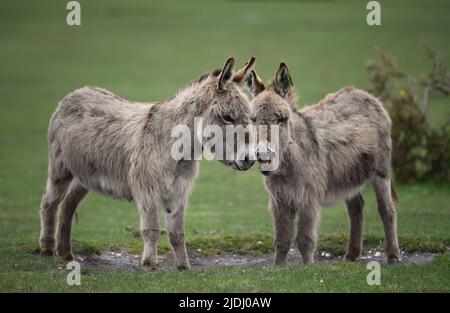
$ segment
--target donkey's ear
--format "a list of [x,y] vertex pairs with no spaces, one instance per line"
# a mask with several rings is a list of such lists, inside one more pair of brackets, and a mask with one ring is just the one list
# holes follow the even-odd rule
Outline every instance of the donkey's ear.
[[233,70],[235,62],[235,60],[233,57],[229,57],[226,61],[224,66],[220,74],[217,85],[218,90],[224,90],[226,85],[226,84],[230,82],[233,76]]
[[245,66],[236,73],[233,78],[233,82],[239,84],[243,84],[248,79],[250,74],[254,67],[256,59],[254,58],[256,57],[251,57],[249,61],[245,64]]
[[281,96],[285,98],[291,89],[293,85],[290,73],[288,68],[286,64],[282,62],[280,65],[275,77],[274,83],[274,87],[275,91],[276,92]]
[[250,74],[250,76],[247,80],[247,85],[253,95],[255,96],[261,92],[265,90],[265,86],[263,82],[254,70],[252,70]]

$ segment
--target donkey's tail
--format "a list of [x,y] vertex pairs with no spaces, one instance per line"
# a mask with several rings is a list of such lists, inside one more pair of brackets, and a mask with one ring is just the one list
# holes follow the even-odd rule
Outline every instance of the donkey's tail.
[[394,202],[394,203],[398,203],[399,201],[398,195],[397,194],[395,190],[395,186],[393,181],[391,178],[391,185],[390,183],[391,189],[391,196]]

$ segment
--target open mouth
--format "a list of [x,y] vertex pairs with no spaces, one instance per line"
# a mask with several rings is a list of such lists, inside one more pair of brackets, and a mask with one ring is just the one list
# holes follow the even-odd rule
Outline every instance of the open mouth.
[[259,164],[259,168],[262,175],[267,176],[271,174],[272,172],[270,168],[271,160],[258,160]]

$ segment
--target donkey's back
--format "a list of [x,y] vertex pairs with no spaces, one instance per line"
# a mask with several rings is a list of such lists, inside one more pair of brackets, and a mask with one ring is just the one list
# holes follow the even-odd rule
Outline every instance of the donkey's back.
[[322,204],[331,204],[337,201],[348,199],[349,195],[356,193],[365,182],[370,181],[376,176],[389,177],[391,150],[391,139],[390,135],[391,121],[381,102],[373,96],[364,91],[352,88],[346,88],[329,95],[317,105],[305,109],[300,112],[310,123],[309,127],[314,130],[318,146],[320,162],[327,186]]
[[338,92],[327,95],[322,101],[315,105],[301,110],[302,114],[311,120],[311,126],[316,128],[318,132],[317,136],[322,139],[324,145],[333,146],[340,144],[357,145],[351,148],[361,147],[362,149],[376,146],[381,143],[377,140],[390,141],[391,120],[386,110],[381,102],[375,97],[365,91],[351,87],[347,87],[338,91]]

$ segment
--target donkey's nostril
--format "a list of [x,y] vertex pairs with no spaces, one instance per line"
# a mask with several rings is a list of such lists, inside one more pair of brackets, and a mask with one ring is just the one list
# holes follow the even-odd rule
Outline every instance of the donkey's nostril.
[[271,150],[270,151],[270,159],[272,160],[276,158],[276,154],[275,151]]
[[256,153],[256,157],[257,159],[260,163],[264,163],[271,162],[276,157],[276,153],[271,149],[266,149],[268,150],[261,150],[263,151],[258,150]]
[[244,160],[245,162],[249,162],[249,156],[247,155],[245,155]]

